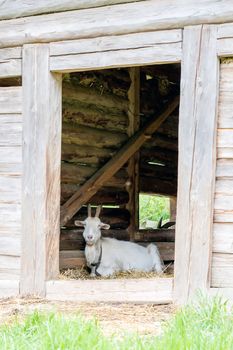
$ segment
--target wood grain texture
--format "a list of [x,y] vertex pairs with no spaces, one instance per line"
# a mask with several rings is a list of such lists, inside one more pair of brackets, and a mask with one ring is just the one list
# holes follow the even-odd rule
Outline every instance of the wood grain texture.
[[182,53],[181,46],[181,42],[165,44],[156,44],[143,48],[143,44],[139,42],[137,48],[132,49],[105,51],[103,56],[102,52],[82,54],[75,54],[51,57],[50,62],[50,67],[51,71],[59,72],[86,71],[96,69],[105,69],[117,67],[126,67],[147,65],[180,62]]
[[1,114],[12,114],[21,113],[22,111],[22,88],[20,87],[0,87],[0,110]]
[[0,255],[0,280],[19,280],[20,270],[20,257],[16,256],[2,255]]
[[212,287],[217,287],[224,288],[233,287],[233,254],[215,253],[213,253],[212,262],[211,288]]
[[120,302],[145,303],[164,304],[172,302],[172,294],[173,278],[155,278],[155,279],[115,280],[104,280],[66,281],[50,281],[46,283],[46,298],[50,300],[60,300],[86,302]]
[[[77,40],[59,41],[50,43],[50,56],[56,56],[71,55],[78,54],[103,52],[134,49],[141,48],[149,48],[157,44],[158,45],[168,44],[181,43],[182,39],[182,30],[178,29],[173,30],[157,31],[151,32],[113,36],[104,36],[96,38],[83,39]],[[165,46],[165,52],[167,47]]]
[[213,230],[213,252],[216,253],[222,253],[233,254],[233,223],[226,222],[228,223],[214,223]]
[[20,0],[8,0],[7,2],[3,1],[0,1],[1,9],[0,19],[8,19],[20,17],[31,16],[38,14],[59,12],[63,11],[67,11],[77,9],[82,9],[96,7],[100,7],[108,5],[114,5],[118,4],[125,3],[135,2],[135,0],[56,0],[56,3],[52,0],[40,0],[39,2],[35,2],[31,0],[23,2]]
[[40,45],[24,46],[23,57],[24,66],[23,85],[23,96],[24,100],[23,111],[23,173],[22,196],[22,228],[23,232],[22,243],[22,258],[20,291],[21,295],[30,294],[45,295],[45,283],[46,279],[57,277],[59,265],[59,233],[60,187],[61,131],[61,77],[49,73],[49,45]]
[[[21,233],[21,186],[22,164],[22,105],[21,101],[22,91],[22,87],[8,87],[4,88],[0,88],[0,280],[19,280],[21,247],[20,241]],[[9,283],[9,291],[4,288],[0,293],[3,296],[8,296],[17,292],[12,290]]]
[[2,60],[0,57],[0,78],[5,78],[21,76],[22,72],[22,71],[21,67],[22,63],[21,59],[8,59]]
[[22,66],[21,68],[22,62],[21,58],[22,56],[22,50],[19,46],[14,48],[0,49],[0,78],[5,78],[21,76],[22,72]]
[[[223,61],[220,66],[220,87],[219,98],[218,121],[217,146],[217,156],[216,179],[214,209],[213,244],[213,249],[211,275],[211,287],[222,289],[233,287],[233,169],[233,144],[232,140],[233,136],[233,105],[232,101],[233,85],[233,64],[229,61]],[[218,43],[219,54],[227,54],[232,48],[232,39],[220,39]],[[224,28],[221,26],[220,31]]]
[[185,303],[199,288],[207,290],[210,282],[210,264],[212,248],[213,201],[215,178],[216,140],[216,111],[218,91],[218,62],[216,52],[216,28],[212,26],[197,26],[184,29],[182,70],[181,77],[181,91],[179,133],[178,195],[176,233],[174,298],[179,303]]
[[[216,0],[209,1],[203,0],[198,2],[198,9],[197,6],[197,1],[185,2],[180,0],[174,7],[174,1],[168,0],[164,1],[150,0],[118,5],[109,6],[57,13],[0,21],[0,32],[6,33],[1,39],[1,47],[20,46],[26,43],[47,42],[110,35],[116,35],[157,30],[180,28],[189,25],[195,25],[203,23],[213,23],[232,22],[233,14],[232,0],[224,0],[220,2]],[[45,9],[49,12],[49,7],[46,3]],[[56,9],[54,2],[52,7]],[[14,6],[14,14],[16,12]],[[40,9],[43,6],[39,5]]]

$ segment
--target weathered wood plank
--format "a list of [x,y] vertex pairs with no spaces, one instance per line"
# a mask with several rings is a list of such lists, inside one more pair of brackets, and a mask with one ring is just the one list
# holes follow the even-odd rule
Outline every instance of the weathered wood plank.
[[66,300],[84,302],[122,302],[145,303],[164,304],[172,302],[172,298],[173,278],[156,278],[154,279],[145,279],[109,280],[102,280],[68,281],[50,281],[46,283],[46,289],[47,291],[46,298],[50,300]]
[[114,5],[124,3],[128,3],[137,1],[139,0],[74,0],[76,1],[70,0],[56,0],[56,3],[52,0],[43,0],[35,3],[33,0],[30,0],[26,2],[22,2],[21,0],[9,0],[5,3],[4,1],[1,5],[1,10],[0,19],[8,19],[20,17],[31,16],[38,14],[59,12],[63,11],[67,11],[77,9],[82,9],[100,7],[108,5]]
[[217,38],[220,39],[229,38],[233,37],[233,30],[232,23],[225,23],[220,25],[219,25],[217,29]]
[[[21,163],[22,161],[22,150],[21,146],[3,146],[5,147],[0,147],[0,163],[4,163],[8,162],[13,163]],[[0,119],[0,124],[1,122],[1,117]]]
[[20,257],[15,256],[1,255],[0,256],[0,280],[15,280],[19,279],[20,271]]
[[171,44],[154,45],[150,47],[143,48],[129,49],[113,51],[105,51],[104,56],[102,52],[82,54],[57,56],[50,59],[50,67],[51,71],[60,72],[67,72],[100,69],[104,69],[118,67],[126,67],[157,64],[180,62],[182,53],[181,47],[181,43],[169,43]]
[[213,252],[216,253],[229,253],[233,254],[233,223],[214,223],[213,230]]
[[217,150],[217,158],[219,159],[223,158],[228,159],[228,158],[233,159],[233,146],[232,148],[230,147],[218,147]]
[[218,159],[217,162],[216,173],[216,177],[219,178],[228,178],[233,177],[233,159]]
[[[4,202],[13,203],[11,202],[20,203],[21,201],[21,180],[20,176],[14,176],[7,174],[9,175],[4,176],[0,176],[0,194],[1,192],[0,199],[0,203]],[[0,164],[0,169],[1,167],[1,162]],[[1,157],[1,153],[0,151],[0,155]]]
[[214,209],[220,210],[224,210],[233,211],[233,195],[227,195],[217,194],[216,196],[215,194]]
[[160,45],[165,44],[169,44],[178,43],[182,41],[182,30],[178,29],[179,30],[171,30],[150,32],[115,36],[108,36],[97,38],[93,38],[77,40],[71,40],[59,42],[50,43],[50,55],[53,56],[71,55],[72,54],[95,53],[104,51],[136,49],[140,47],[148,48],[156,44]]
[[233,223],[233,214],[232,210],[223,210],[215,209],[214,212],[214,222],[219,223]]
[[169,105],[156,119],[149,123],[143,128],[134,135],[129,140],[112,158],[109,162],[108,162],[89,179],[61,208],[61,226],[63,226],[81,207],[84,204],[101,188],[103,184],[115,174],[126,162],[142,145],[159,127],[179,104],[179,97],[176,97]]
[[212,287],[219,287],[224,288],[233,287],[233,254],[232,254],[213,253],[212,264],[211,286]]
[[0,216],[0,221],[2,228],[5,224],[7,225],[11,223],[19,223],[20,221],[21,209],[21,205],[17,203],[11,203],[7,204],[1,205]]
[[[0,114],[0,147],[3,146],[21,146],[22,144],[22,119],[21,114]],[[0,107],[0,112],[1,110],[1,105]],[[9,102],[10,104],[10,99]]]
[[233,54],[233,38],[222,38],[224,39],[219,39],[217,42],[217,50],[218,56],[229,57],[231,57]]
[[20,47],[14,47],[12,48],[0,49],[0,61],[4,60],[15,59],[21,59],[22,57],[22,48]]
[[22,72],[21,66],[22,62],[20,59],[8,59],[2,60],[0,57],[0,78],[5,78],[21,76]]
[[218,179],[216,180],[215,189],[215,195],[218,195],[218,197],[227,195],[232,196],[233,196],[233,179]]
[[16,235],[1,235],[0,233],[0,255],[15,256],[20,256],[21,252],[21,246],[20,235],[14,234]]
[[217,141],[218,147],[233,147],[233,128],[231,129],[218,129],[217,136]]
[[184,29],[182,70],[181,68],[181,94],[179,128],[178,200],[177,206],[176,238],[174,299],[179,303],[183,303],[199,289],[207,290],[209,286],[209,271],[211,255],[213,212],[213,199],[215,179],[216,139],[216,115],[218,91],[218,61],[216,53],[216,26],[197,26]]
[[30,294],[45,295],[45,281],[50,278],[54,278],[58,275],[59,261],[59,233],[60,187],[61,131],[61,77],[49,73],[49,45],[39,45],[24,46],[23,55],[24,59],[23,76],[23,97],[24,101],[23,110],[23,170],[22,193],[22,253],[20,295]]
[[1,114],[8,114],[6,113],[12,114],[21,113],[22,111],[22,88],[20,87],[0,87],[0,110]]
[[[199,1],[198,12],[197,9],[197,2],[192,3],[181,1],[175,7],[173,1],[162,1],[149,0],[113,6],[106,6],[97,8],[72,11],[10,20],[4,20],[0,22],[0,32],[5,33],[1,40],[1,47],[18,46],[27,43],[46,42],[75,39],[89,37],[95,37],[107,35],[115,35],[158,30],[178,28],[189,25],[195,25],[203,23],[219,23],[232,21],[233,17],[233,9],[231,0],[224,0],[220,2],[216,0],[210,1]],[[47,12],[47,4],[45,8]]]
[[22,173],[22,164],[18,162],[19,163],[7,163],[9,162],[2,163],[0,161],[0,175],[7,176],[11,175],[16,176],[20,176]]

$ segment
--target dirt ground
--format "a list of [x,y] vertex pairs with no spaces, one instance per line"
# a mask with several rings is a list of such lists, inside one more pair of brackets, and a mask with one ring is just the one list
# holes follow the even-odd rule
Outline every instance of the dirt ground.
[[127,304],[107,304],[103,303],[87,304],[82,304],[75,302],[50,301],[42,299],[31,299],[27,298],[23,299],[15,298],[10,298],[6,299],[0,299],[0,323],[11,322],[16,316],[21,317],[37,309],[37,310],[58,311],[67,314],[81,313],[85,318],[89,319],[95,316],[99,320],[101,327],[106,335],[123,332],[137,332],[140,334],[152,334],[156,335],[161,332],[163,323],[171,318],[171,316],[175,313],[176,309],[173,305],[153,305],[145,304],[141,305]]

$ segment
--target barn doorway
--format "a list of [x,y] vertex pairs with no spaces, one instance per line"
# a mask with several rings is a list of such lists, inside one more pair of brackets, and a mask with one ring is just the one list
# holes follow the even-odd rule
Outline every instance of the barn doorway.
[[[135,133],[153,120],[159,117],[180,93],[180,64],[159,65],[112,69],[64,74],[63,79],[62,110],[62,148],[61,171],[61,214],[68,200],[110,160]],[[179,107],[177,105],[160,126],[113,176],[108,179],[77,211],[72,218],[64,223],[61,229],[60,242],[60,269],[66,278],[79,278],[79,271],[76,275],[73,270],[82,269],[85,264],[84,253],[85,244],[81,230],[74,226],[74,220],[83,220],[87,214],[86,204],[90,203],[94,206],[103,205],[101,217],[102,221],[110,225],[111,229],[102,234],[119,239],[135,241],[144,246],[153,241],[157,244],[169,275],[172,276],[174,259],[175,231],[174,227],[176,208],[177,182],[178,138]],[[139,197],[144,195],[165,198],[169,203],[169,218],[161,217],[158,227],[140,227],[139,218],[140,214]],[[71,273],[66,273],[67,269],[71,269]],[[168,225],[171,220],[174,225]]]

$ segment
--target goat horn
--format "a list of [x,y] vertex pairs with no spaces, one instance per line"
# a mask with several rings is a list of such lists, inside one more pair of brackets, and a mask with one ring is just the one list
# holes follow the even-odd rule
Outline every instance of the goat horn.
[[102,207],[100,204],[99,206],[97,206],[95,217],[99,217]]
[[89,203],[87,209],[88,207],[88,217],[91,217],[91,205]]

